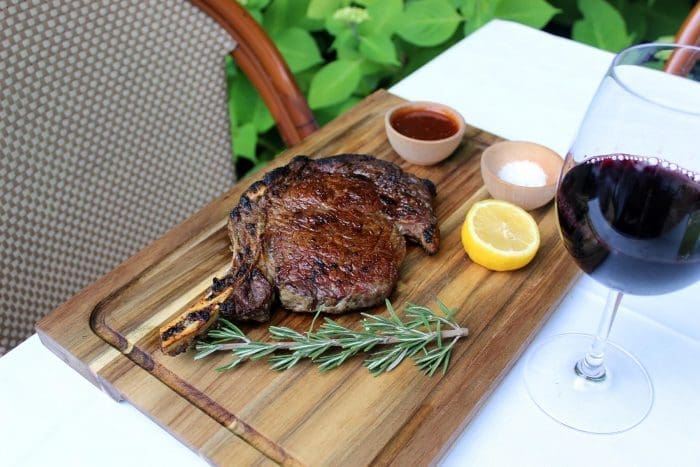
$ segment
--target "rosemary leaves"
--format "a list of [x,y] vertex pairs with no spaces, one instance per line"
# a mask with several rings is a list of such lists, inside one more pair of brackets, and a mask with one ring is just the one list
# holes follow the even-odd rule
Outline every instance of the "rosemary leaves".
[[[234,356],[233,362],[216,369],[222,371],[234,368],[245,361],[267,357],[273,370],[287,370],[306,358],[316,364],[322,372],[337,368],[351,357],[361,352],[368,354],[363,363],[374,376],[393,370],[407,358],[412,358],[419,369],[428,375],[432,375],[441,367],[443,372],[447,372],[453,348],[457,341],[468,334],[468,330],[459,326],[453,318],[454,312],[437,299],[437,303],[442,315],[438,315],[428,307],[410,304],[405,308],[406,322],[399,317],[390,302],[386,299],[386,306],[390,316],[386,317],[362,313],[361,330],[352,330],[327,317],[318,329],[302,333],[286,327],[270,326],[269,332],[273,340],[269,342],[250,340],[236,325],[221,318],[219,327],[208,332],[207,339],[197,343],[195,359],[199,359],[218,351],[231,351]],[[374,350],[378,346],[382,346],[382,350]]]

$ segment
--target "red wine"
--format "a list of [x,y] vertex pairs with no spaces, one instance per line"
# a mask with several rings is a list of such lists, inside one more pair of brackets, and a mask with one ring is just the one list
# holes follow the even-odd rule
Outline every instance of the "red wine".
[[662,160],[621,154],[592,157],[569,170],[559,185],[556,201],[559,224],[564,244],[581,269],[606,286],[631,294],[650,295],[670,292],[692,284],[700,277],[700,176]]

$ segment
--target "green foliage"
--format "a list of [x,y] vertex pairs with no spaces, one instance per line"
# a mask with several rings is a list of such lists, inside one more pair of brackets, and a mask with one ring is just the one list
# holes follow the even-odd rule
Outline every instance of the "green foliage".
[[312,109],[316,109],[338,104],[350,97],[357,87],[361,79],[360,62],[359,60],[338,59],[323,66],[313,78],[309,89],[308,100],[309,104]]
[[572,37],[579,41],[613,52],[617,51],[630,45],[632,42],[633,37],[627,33],[624,19],[618,11],[604,0],[579,0],[578,5],[583,15],[583,19],[575,22],[573,26]]
[[298,27],[290,27],[270,36],[294,74],[308,69],[315,65],[323,62],[319,49],[310,32]]
[[502,0],[496,3],[494,13],[496,17],[521,23],[538,29],[544,27],[553,17],[559,10],[543,0]]
[[445,0],[418,0],[405,5],[401,23],[397,32],[400,37],[413,44],[420,46],[434,46],[446,41],[455,31],[461,20],[453,4]]
[[566,34],[574,40],[613,52],[617,52],[624,48],[636,43],[658,41],[662,38],[675,35],[683,20],[687,16],[695,2],[691,0],[554,0],[550,2],[561,11],[553,20],[553,24],[572,29]]
[[[238,0],[267,31],[288,63],[320,124],[326,123],[378,88],[391,86],[462,38],[496,17],[547,30],[615,53],[633,43],[652,41],[675,33],[694,2],[686,0],[295,0]],[[228,59],[227,68],[231,130],[239,174],[263,164],[282,149],[272,118],[246,77]]]

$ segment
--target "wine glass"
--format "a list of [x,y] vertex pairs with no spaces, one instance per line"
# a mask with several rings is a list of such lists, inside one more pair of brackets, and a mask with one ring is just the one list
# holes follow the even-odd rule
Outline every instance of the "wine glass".
[[525,367],[526,386],[535,403],[552,418],[572,428],[591,433],[618,433],[634,427],[644,419],[652,406],[653,387],[647,371],[631,354],[607,340],[623,294],[650,295],[667,293],[690,285],[700,278],[700,53],[699,47],[662,44],[646,44],[628,48],[615,56],[590,105],[574,142],[564,162],[557,189],[556,206],[561,236],[568,252],[585,273],[609,288],[609,294],[596,335],[566,334],[550,338],[530,354]]

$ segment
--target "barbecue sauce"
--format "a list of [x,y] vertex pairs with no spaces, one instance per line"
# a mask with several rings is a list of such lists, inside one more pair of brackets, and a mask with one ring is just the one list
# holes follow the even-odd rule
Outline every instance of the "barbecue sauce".
[[433,110],[416,108],[399,109],[391,117],[391,125],[400,133],[411,138],[423,140],[437,140],[446,138],[454,134],[458,131],[458,124],[451,118],[447,115]]

